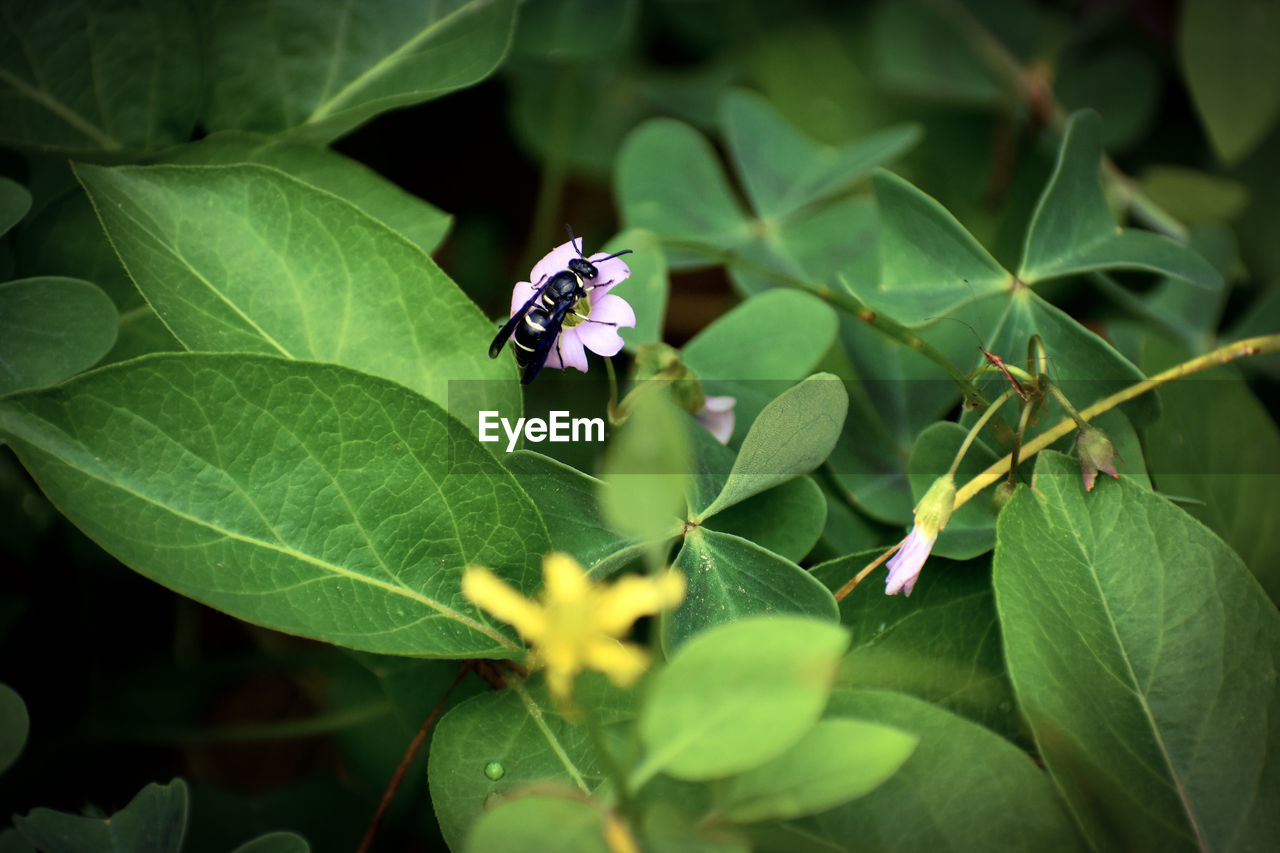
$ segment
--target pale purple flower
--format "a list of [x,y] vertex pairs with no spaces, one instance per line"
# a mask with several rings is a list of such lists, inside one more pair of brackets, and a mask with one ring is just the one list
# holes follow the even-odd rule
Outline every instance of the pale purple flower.
[[906,538],[893,558],[889,560],[887,567],[889,571],[886,582],[885,594],[892,595],[902,592],[906,597],[910,595],[926,560],[930,554],[937,537],[936,533],[930,536],[918,526],[914,526],[911,532]]
[[703,408],[695,415],[695,419],[704,427],[722,444],[727,444],[733,432],[735,424],[735,410],[736,398],[728,396],[706,396]]
[[949,473],[936,479],[915,509],[915,521],[912,530],[900,545],[897,552],[887,564],[886,595],[894,595],[901,592],[908,597],[911,593],[923,566],[930,554],[940,531],[946,527],[951,515],[957,491],[953,475]]
[[[625,300],[608,292],[630,276],[630,268],[619,258],[597,261],[608,257],[608,253],[598,253],[588,258],[597,268],[597,278],[583,282],[589,289],[586,304],[580,302],[576,310],[595,322],[586,322],[571,314],[566,317],[557,345],[553,345],[544,366],[560,369],[571,367],[587,373],[588,365],[584,348],[604,357],[616,355],[623,348],[624,342],[618,332],[619,328],[634,327],[636,323],[634,311]],[[568,268],[569,260],[579,256],[581,238],[558,246],[538,262],[531,271],[531,281],[517,283],[512,293],[511,312],[512,317],[537,291],[535,284]]]

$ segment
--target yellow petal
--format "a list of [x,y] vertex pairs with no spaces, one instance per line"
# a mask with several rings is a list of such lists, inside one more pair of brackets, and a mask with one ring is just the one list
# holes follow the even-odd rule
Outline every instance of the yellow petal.
[[545,616],[541,607],[525,597],[490,571],[482,567],[473,566],[467,568],[462,579],[462,591],[465,597],[500,620],[512,624],[525,639],[535,642],[544,635],[546,628]]
[[628,687],[634,684],[647,669],[650,661],[648,651],[640,646],[602,637],[591,642],[584,651],[586,665],[605,674],[617,687]]
[[654,615],[663,610],[676,606],[683,600],[686,589],[686,582],[683,574],[674,569],[669,569],[659,575],[647,577],[633,575],[622,578],[608,588],[599,590],[593,623],[601,632],[614,636],[622,636],[640,616]]
[[553,699],[560,705],[566,705],[571,702],[574,681],[578,673],[577,669],[565,669],[548,665],[546,671],[546,679],[549,691]]
[[589,580],[579,563],[567,554],[554,552],[544,557],[543,562],[544,586],[545,590],[544,597],[546,605],[563,604],[581,601],[586,597],[591,587]]

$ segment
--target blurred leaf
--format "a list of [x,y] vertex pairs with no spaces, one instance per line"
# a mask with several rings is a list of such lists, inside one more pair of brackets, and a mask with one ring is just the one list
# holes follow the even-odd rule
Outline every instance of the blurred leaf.
[[[1235,370],[1224,368],[1167,384],[1161,389],[1162,417],[1144,431],[1144,445],[1156,484],[1163,493],[1189,499],[1183,509],[1218,534],[1237,552],[1274,601],[1280,599],[1280,530],[1275,523],[1280,514],[1280,433],[1273,418]],[[1144,363],[1155,372],[1179,362],[1186,354],[1151,340],[1144,353]]]
[[333,362],[398,381],[472,422],[476,411],[487,408],[517,418],[521,403],[512,360],[486,357],[494,326],[433,261],[406,239],[343,200],[268,167],[256,165],[215,166],[81,167],[77,168],[114,245],[139,288],[184,345],[194,350],[268,353],[294,359]]
[[243,163],[254,163],[276,168],[306,183],[342,198],[405,237],[429,254],[440,245],[452,221],[452,217],[427,202],[408,193],[367,167],[319,144],[276,139],[257,134],[229,131],[214,134],[197,142],[174,149],[163,162],[184,165],[229,165]]
[[1189,0],[1183,8],[1179,31],[1179,55],[1192,99],[1218,155],[1226,164],[1234,164],[1248,156],[1267,134],[1280,112],[1280,92],[1270,83],[1280,77],[1280,10],[1271,0]]
[[[0,853],[37,853],[36,849],[15,829],[8,829],[0,830]],[[749,853],[749,847],[746,852]]]
[[826,460],[842,430],[849,400],[841,382],[831,375],[820,373],[810,377],[782,394],[769,404],[751,426],[722,490],[709,506],[694,508],[700,521],[749,497],[816,468]]
[[826,703],[836,665],[849,640],[844,630],[830,623],[788,615],[741,620],[708,631],[687,642],[653,678],[639,721],[640,735],[648,753],[636,775],[646,778],[645,771],[660,771],[677,778],[693,780],[713,779],[748,770],[783,753],[813,727]]
[[497,804],[495,808],[482,814],[462,849],[469,853],[541,853],[552,850],[568,853],[609,853],[610,849],[605,840],[602,816],[597,807],[585,801],[561,796],[529,795]]
[[917,325],[987,295],[1008,291],[1012,278],[942,205],[904,180],[886,171],[876,170],[872,180],[880,212],[880,279],[875,291],[857,294],[902,323]]
[[662,624],[662,646],[668,654],[711,627],[758,615],[785,613],[838,621],[838,609],[830,592],[804,569],[746,539],[705,528],[694,528],[687,533],[673,565],[687,577],[688,591],[680,608],[664,617]]
[[[637,127],[627,138],[619,154],[615,174],[615,189],[623,221],[627,228],[645,228],[659,235],[665,240],[702,242],[718,249],[731,249],[750,239],[749,221],[729,186],[720,162],[705,137],[688,125],[669,119],[652,119]],[[672,267],[709,264],[710,258],[668,246],[667,256]]]
[[1235,180],[1179,166],[1169,165],[1153,165],[1144,170],[1141,179],[1142,188],[1149,197],[1170,215],[1187,224],[1225,223],[1234,220],[1249,204],[1249,191],[1244,185]]
[[683,415],[665,392],[646,394],[634,407],[628,420],[617,429],[608,447],[602,469],[602,486],[598,492],[602,517],[616,532],[653,545],[651,555],[660,561],[659,550],[666,539],[678,535],[685,513],[685,494],[692,462]]
[[713,529],[748,539],[765,549],[793,561],[800,561],[807,555],[823,532],[827,517],[827,503],[822,491],[812,477],[801,476],[745,500],[716,514],[706,524]]
[[[596,578],[607,576],[638,555],[643,546],[616,533],[603,519],[597,496],[608,487],[599,480],[548,457],[525,449],[504,456],[503,463],[530,496],[535,496],[539,512],[547,526],[553,549],[571,554]],[[673,515],[669,520],[669,532],[674,535],[681,522]]]
[[26,188],[4,176],[0,176],[0,236],[4,235],[27,214],[31,207],[31,196]]
[[237,847],[232,853],[310,853],[311,848],[306,839],[301,836],[291,832],[280,831],[261,835]]
[[508,656],[520,648],[461,599],[460,578],[465,565],[487,565],[523,591],[539,583],[539,561],[550,545],[537,509],[512,478],[463,426],[434,404],[393,383],[337,366],[288,361],[259,356],[186,353],[151,356],[94,372],[46,392],[29,392],[0,400],[0,430],[51,501],[91,538],[127,565],[178,592],[253,623],[364,650],[424,656]]
[[825,810],[869,793],[894,774],[910,756],[918,741],[917,737],[894,728],[840,717],[830,717],[820,721],[796,743],[774,759],[716,785],[716,810],[728,820],[738,822],[793,818]]
[[899,772],[865,796],[814,817],[781,825],[774,835],[781,843],[763,844],[757,849],[781,851],[816,848],[815,839],[825,843],[833,850],[1006,850],[1079,851],[1085,849],[1068,812],[1049,778],[1023,751],[982,727],[912,697],[882,691],[839,688],[834,691],[826,716],[847,716],[895,728],[919,737],[919,744]]
[[26,743],[30,727],[30,721],[26,707],[20,695],[6,684],[0,683],[0,775],[8,770],[19,757]]
[[[1217,330],[1229,293],[1227,285],[1212,291],[1190,287],[1182,280],[1171,277],[1163,277],[1152,290],[1141,296],[1146,310],[1151,311],[1178,334],[1196,353],[1206,351],[1214,345]],[[1227,280],[1238,261],[1238,251],[1233,233],[1226,226],[1209,226],[1193,227],[1188,244],[1213,264]]]
[[1169,502],[1128,482],[1104,480],[1086,494],[1075,461],[1056,454],[1040,454],[1032,489],[1020,489],[1000,516],[993,578],[1011,678],[1045,761],[1093,845],[1100,850],[1139,845],[1156,849],[1264,848],[1280,831],[1276,812],[1267,805],[1280,795],[1280,762],[1275,758],[1280,729],[1280,691],[1272,674],[1280,651],[1280,617],[1237,557],[1218,538]]
[[[585,797],[605,782],[605,771],[584,725],[566,719],[550,698],[544,686],[537,683],[473,697],[445,714],[433,732],[428,767],[432,801],[444,837],[452,849],[460,849],[470,827],[496,804],[516,799],[535,785],[560,785]],[[634,725],[638,691],[613,688],[601,677],[589,674],[577,679],[573,701],[595,717],[612,749]]]
[[100,286],[111,298],[118,313],[118,330],[115,344],[104,358],[103,362],[112,363],[156,351],[180,351],[184,348],[167,329],[133,284],[106,236],[87,196],[77,187],[73,192],[47,205],[22,227],[22,240],[17,241],[17,265],[23,276],[52,275],[84,279]]
[[920,138],[920,127],[899,125],[866,138],[835,147],[819,144],[786,122],[767,100],[748,90],[737,89],[727,92],[721,103],[720,119],[735,166],[758,217],[764,221],[786,217],[804,206],[841,193],[876,167],[893,159],[913,145]]
[[636,327],[627,329],[620,329],[619,334],[624,338],[626,350],[633,353],[638,345],[660,343],[663,338],[664,323],[670,287],[664,251],[660,241],[651,233],[642,230],[624,231],[599,250],[610,254],[629,248],[634,252],[626,259],[631,272],[621,295],[632,307],[636,317]]
[[0,395],[23,389],[52,385],[94,365],[109,351],[116,338],[117,313],[109,297],[91,282],[70,278],[47,276],[0,283]]
[[639,11],[638,0],[615,0],[606,4],[593,0],[539,0],[522,7],[513,52],[538,57],[545,57],[560,60],[583,60],[618,51],[632,36]]
[[181,850],[187,826],[188,812],[188,789],[183,779],[175,779],[167,785],[152,783],[143,788],[125,807],[107,819],[98,819],[69,814],[45,808],[34,809],[25,816],[14,816],[14,823],[21,834],[36,847],[50,853],[177,853]]
[[672,802],[658,801],[645,813],[643,837],[653,850],[674,851],[681,853],[751,853],[752,849],[748,841],[731,828],[724,826],[709,826],[685,813]]
[[1176,276],[1203,288],[1221,287],[1221,276],[1200,255],[1166,237],[1155,233],[1118,227],[1105,200],[1100,180],[1102,125],[1098,114],[1088,109],[1073,114],[1065,130],[1055,171],[1046,186],[1028,228],[1018,279],[1027,284],[1066,275],[1101,269],[1140,269]]
[[289,131],[291,136],[328,143],[386,110],[425,102],[478,82],[496,69],[507,52],[515,25],[515,0],[456,0],[427,4],[409,2],[353,4],[332,0],[281,5],[265,0],[246,2],[205,1],[206,70],[203,124],[211,131],[235,129],[272,133]]
[[879,3],[872,18],[872,39],[875,76],[880,85],[896,94],[904,94],[952,104],[976,106],[998,106],[1010,100],[993,71],[980,54],[981,46],[957,20],[963,14],[946,5],[915,0]]
[[101,155],[128,156],[190,139],[200,100],[200,66],[196,24],[189,5],[158,0],[132,0],[78,5],[30,3],[8,0],[2,4],[5,26],[0,29],[0,115],[0,144],[22,148]]
[[[1012,689],[1005,670],[988,560],[957,562],[931,555],[910,597],[884,594],[884,569],[864,580],[840,601],[841,623],[852,632],[853,640],[837,674],[837,684],[845,688],[878,688],[913,695],[1016,740],[1026,739],[1025,723],[1015,711]],[[814,567],[810,572],[833,590],[841,588],[881,552],[846,555]]]
[[[939,535],[932,552],[936,556],[965,560],[981,555],[994,547],[996,514],[990,504],[990,491],[986,491],[954,512],[947,526]],[[944,421],[935,423],[921,433],[913,447],[907,469],[914,501],[918,503],[937,478],[947,473],[969,430],[959,424]],[[956,472],[956,483],[962,484],[981,473],[1001,456],[985,445],[979,436],[970,447]]]
[[1079,61],[1066,64],[1057,71],[1054,81],[1054,89],[1062,105],[1069,110],[1092,108],[1099,112],[1103,121],[1102,144],[1108,150],[1128,148],[1141,141],[1146,135],[1155,116],[1161,93],[1161,79],[1155,63],[1142,52],[1126,46],[1104,49]]

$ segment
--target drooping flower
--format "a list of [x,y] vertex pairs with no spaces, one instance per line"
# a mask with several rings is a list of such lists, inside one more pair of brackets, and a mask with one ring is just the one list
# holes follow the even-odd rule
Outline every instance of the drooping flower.
[[930,554],[940,531],[945,529],[951,515],[957,489],[952,474],[945,474],[934,482],[916,507],[913,529],[903,541],[894,557],[886,564],[889,572],[886,582],[886,595],[894,595],[900,592],[907,596],[911,594],[924,563]]
[[[625,345],[617,329],[636,326],[635,312],[624,299],[608,292],[630,276],[630,269],[622,259],[596,260],[609,257],[607,253],[597,253],[588,258],[597,268],[597,277],[583,282],[588,289],[587,297],[579,301],[573,310],[592,321],[588,322],[571,312],[565,318],[557,345],[553,344],[544,366],[560,369],[571,367],[586,373],[588,368],[584,347],[599,355],[609,357],[617,354]],[[531,270],[530,281],[518,282],[513,290],[510,313],[513,317],[537,291],[537,284],[568,268],[569,260],[580,256],[581,238],[559,245],[539,261]]]
[[1086,491],[1091,491],[1095,484],[1099,470],[1119,479],[1114,460],[1117,456],[1113,444],[1103,431],[1089,424],[1078,431],[1075,444]]
[[735,422],[735,412],[736,398],[729,396],[707,396],[702,410],[695,414],[695,419],[701,424],[722,444],[727,444],[733,433]]
[[512,624],[532,649],[529,658],[530,668],[546,668],[548,686],[555,700],[566,705],[571,699],[574,680],[586,668],[603,672],[617,687],[631,686],[649,666],[649,653],[643,647],[620,640],[638,618],[677,606],[685,595],[685,577],[673,568],[652,577],[626,576],[611,584],[597,583],[590,579],[575,559],[563,553],[552,553],[543,558],[544,591],[538,600],[529,600],[486,568],[469,566],[462,579],[462,591],[468,599],[500,620]]

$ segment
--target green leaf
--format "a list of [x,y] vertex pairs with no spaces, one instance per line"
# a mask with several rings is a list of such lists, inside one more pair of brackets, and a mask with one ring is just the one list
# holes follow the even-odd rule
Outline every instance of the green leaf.
[[57,508],[119,560],[176,591],[256,624],[364,650],[431,657],[511,655],[519,647],[460,597],[460,575],[467,564],[488,565],[522,590],[537,586],[548,537],[535,507],[516,482],[458,423],[437,406],[393,383],[337,366],[285,361],[261,356],[196,354],[149,356],[82,376],[48,392],[28,392],[0,401],[0,431]]
[[708,628],[754,615],[791,613],[838,621],[838,609],[830,592],[804,569],[746,539],[705,528],[694,528],[688,532],[674,564],[687,578],[688,588],[684,602],[679,609],[665,616],[662,625],[662,645],[668,653]]
[[1211,265],[1192,250],[1162,235],[1118,227],[1104,197],[1099,175],[1102,153],[1102,126],[1100,116],[1089,109],[1074,113],[1065,130],[1055,170],[1044,190],[1028,228],[1018,278],[1028,284],[1052,278],[1101,269],[1134,269],[1165,273],[1205,288],[1221,287],[1221,276]]
[[[263,165],[106,167],[81,166],[77,170],[115,247],[140,290],[183,344],[192,350],[266,353],[290,358],[337,363],[397,381],[471,421],[479,409],[496,410],[509,417],[519,416],[520,398],[512,360],[487,357],[494,326],[433,261],[412,243],[343,200]],[[460,383],[449,380],[511,380]]]
[[[0,853],[37,853],[36,849],[15,829],[0,830]],[[748,847],[745,853],[749,853]]]
[[[525,449],[504,456],[503,464],[516,478],[526,493],[537,498],[538,510],[547,526],[553,549],[571,554],[596,578],[608,576],[642,552],[643,544],[619,535],[605,522],[601,514],[597,495],[608,486],[599,480],[543,455]],[[671,532],[678,530],[680,521],[674,516],[669,519]]]
[[187,826],[188,812],[188,789],[183,779],[175,779],[167,785],[150,783],[122,809],[105,820],[79,816],[44,808],[34,809],[25,816],[14,816],[14,822],[19,832],[35,846],[46,853],[177,853],[181,850]]
[[[1142,372],[1101,337],[1029,289],[1021,287],[1011,298],[990,343],[990,351],[1003,357],[1009,363],[1024,367],[1028,343],[1033,335],[1040,335],[1049,356],[1048,373],[1077,411],[1145,377]],[[1137,425],[1149,424],[1159,413],[1158,397],[1147,393],[1127,403],[1120,409]],[[1043,428],[1054,426],[1059,418],[1041,418]],[[1065,416],[1054,402],[1048,410],[1056,415]],[[997,375],[1000,384],[1007,381]]]
[[[1274,601],[1280,599],[1280,530],[1275,523],[1280,513],[1280,431],[1265,407],[1236,371],[1221,369],[1170,383],[1161,389],[1163,409],[1160,419],[1144,432],[1144,447],[1156,485],[1163,493],[1190,499],[1184,510],[1220,535],[1241,557]],[[1144,355],[1144,363],[1158,371],[1181,360],[1185,354],[1151,343]]]
[[18,758],[24,748],[29,732],[30,722],[26,707],[20,695],[6,684],[0,683],[0,775],[8,770]]
[[944,4],[917,1],[888,3],[878,5],[871,20],[874,69],[878,84],[895,94],[904,94],[950,104],[981,106],[998,106],[1010,100],[989,62],[983,57],[979,43],[961,24],[963,18]]
[[513,52],[534,57],[561,60],[584,60],[591,57],[606,58],[620,49],[633,33],[639,10],[638,0],[621,0],[602,4],[594,0],[542,0],[522,8],[519,27]]
[[603,486],[598,493],[603,517],[613,529],[626,536],[653,544],[652,556],[660,563],[662,543],[679,534],[685,513],[685,497],[691,464],[684,414],[675,406],[667,392],[644,395],[633,409],[627,421],[618,428],[607,450],[602,473]]
[[[1249,190],[1244,184],[1232,179],[1175,165],[1155,165],[1144,170],[1141,179],[1142,190],[1170,215],[1189,225],[1230,222],[1238,217],[1249,204]],[[1196,249],[1193,238],[1192,247]]]
[[[428,769],[432,802],[443,836],[452,849],[459,849],[469,829],[493,805],[534,785],[561,785],[583,797],[597,790],[605,780],[605,771],[583,723],[566,719],[550,698],[544,686],[520,684],[504,691],[481,694],[461,703],[442,718],[432,735]],[[588,673],[575,682],[574,703],[594,716],[612,750],[628,738],[637,714],[635,704],[640,692],[611,687],[603,677]]]
[[579,800],[547,795],[530,795],[502,803],[484,814],[468,837],[464,849],[468,853],[541,853],[552,850],[568,853],[609,853],[610,848],[605,842],[602,815],[592,804]]
[[156,351],[180,351],[184,348],[165,327],[130,279],[106,236],[87,196],[77,188],[72,192],[52,202],[23,226],[22,239],[16,244],[17,267],[23,276],[53,275],[84,279],[100,286],[111,298],[119,315],[116,343],[104,358],[105,362],[115,362]]
[[870,793],[818,816],[783,825],[792,829],[784,845],[765,848],[781,850],[818,849],[814,839],[827,842],[832,850],[1007,850],[1076,851],[1085,849],[1049,777],[1023,751],[984,728],[914,698],[890,692],[841,688],[834,690],[826,715],[851,717],[891,727],[918,737],[919,745],[898,772]]
[[[939,535],[932,552],[937,556],[966,560],[987,552],[993,547],[996,515],[990,504],[990,492],[973,499],[953,513],[945,529]],[[969,430],[953,422],[938,422],[923,430],[913,447],[907,469],[914,501],[918,503],[938,477],[947,473]],[[955,475],[957,483],[962,484],[981,473],[1000,457],[977,438],[969,448]]]
[[[837,684],[849,687],[887,689],[916,696],[1015,739],[1026,739],[1025,724],[1014,710],[1012,688],[1005,671],[987,560],[960,563],[931,555],[910,597],[884,595],[884,570],[864,580],[840,601],[841,623],[852,632],[853,640],[837,674]],[[845,556],[814,566],[811,573],[833,590],[842,587],[878,555],[879,551]]]
[[26,215],[31,206],[31,196],[28,190],[23,186],[6,177],[0,176],[0,236],[4,235]]
[[636,775],[645,778],[654,770],[688,780],[715,779],[750,769],[783,753],[813,727],[826,703],[836,666],[849,637],[838,625],[789,615],[742,620],[710,630],[689,641],[654,678],[639,720],[640,735],[648,753]]
[[1280,76],[1280,11],[1270,0],[1190,0],[1184,5],[1179,30],[1179,54],[1192,99],[1219,157],[1227,164],[1236,164],[1250,154],[1272,128],[1280,111],[1280,94],[1271,83]]
[[880,281],[874,291],[857,294],[904,324],[917,325],[987,295],[1008,291],[1012,277],[942,205],[903,179],[883,170],[875,170],[872,180],[880,212]]
[[822,491],[813,478],[802,476],[761,493],[718,513],[707,522],[710,528],[747,539],[789,560],[800,561],[808,554],[820,537],[827,521],[827,503]]
[[1235,554],[1222,541],[1169,502],[1129,482],[1104,480],[1086,494],[1075,461],[1053,453],[1039,456],[1032,489],[1020,489],[1000,516],[993,578],[1010,674],[1042,755],[1095,849],[1116,849],[1138,845],[1152,849],[1264,849],[1280,832],[1276,811],[1267,805],[1280,797],[1280,763],[1275,758],[1280,732],[1280,690],[1274,678],[1274,661],[1280,654],[1280,617]]
[[6,117],[0,128],[0,145],[64,152],[129,153],[187,141],[193,129],[200,100],[200,58],[195,21],[188,5],[156,0],[122,0],[107,6],[91,4],[73,6],[11,2],[4,3],[4,26],[0,28],[0,113]]
[[808,375],[833,343],[837,328],[837,318],[833,308],[814,296],[797,290],[774,289],[750,298],[710,324],[682,348],[682,360],[704,380],[765,381],[796,381]]
[[839,194],[867,175],[871,169],[895,158],[916,143],[921,135],[919,126],[899,125],[864,139],[837,147],[826,146],[816,142],[784,120],[766,99],[748,90],[734,89],[726,93],[721,102],[720,118],[733,160],[753,207],[761,219],[776,219],[784,217],[811,203]]
[[450,226],[452,217],[421,199],[408,193],[364,165],[319,144],[267,137],[259,134],[228,131],[214,134],[194,143],[179,147],[164,159],[166,163],[182,165],[224,165],[252,163],[273,167],[297,179],[348,201],[370,216],[402,235],[429,254],[439,246]]
[[[672,802],[661,800],[648,809],[644,817],[643,837],[651,850],[674,851],[681,853],[751,853],[752,848],[748,842],[730,827],[705,824],[696,820]],[[687,803],[680,803],[687,808]]]
[[776,758],[716,785],[716,809],[728,820],[740,822],[793,818],[825,810],[869,793],[894,774],[910,756],[919,739],[915,736],[891,727],[845,718],[834,717],[820,721],[795,744]]
[[237,847],[232,853],[310,853],[311,848],[308,842],[301,836],[291,832],[278,831],[264,834],[252,839]]
[[635,253],[626,259],[632,275],[626,280],[624,292],[620,293],[633,308],[636,318],[636,327],[619,330],[628,352],[634,353],[638,345],[661,343],[670,287],[665,256],[661,243],[654,234],[641,230],[629,230],[620,234],[601,248],[601,252],[613,253],[629,248]]
[[51,385],[94,365],[110,350],[116,338],[117,313],[109,297],[93,283],[77,279],[48,276],[0,283],[0,395],[23,389]]
[[481,81],[496,69],[507,52],[515,24],[515,0],[470,0],[466,2],[369,6],[311,2],[280,7],[265,0],[219,4],[208,14],[206,33],[206,92],[203,123],[209,130],[239,129],[270,133],[290,131],[293,136],[321,142],[333,140],[387,110],[425,102]]
[[1132,147],[1146,136],[1159,106],[1162,82],[1160,72],[1152,58],[1134,47],[1120,46],[1093,51],[1074,62],[1068,61],[1059,69],[1055,69],[1054,90],[1061,104],[1070,111],[1091,107],[1099,112],[1103,120],[1103,146],[1109,150]]
[[[643,228],[658,234],[665,240],[698,241],[720,249],[730,249],[750,239],[749,221],[729,186],[723,170],[711,146],[698,131],[681,122],[661,118],[650,120],[636,128],[626,139],[618,156],[615,187],[623,221],[627,228]],[[673,266],[705,265],[709,260],[704,256],[668,251],[668,259]]]
[[819,373],[789,389],[769,404],[752,425],[745,439],[723,488],[711,504],[697,511],[697,520],[705,519],[730,506],[819,466],[831,452],[843,426],[849,400],[841,382],[831,375]]

